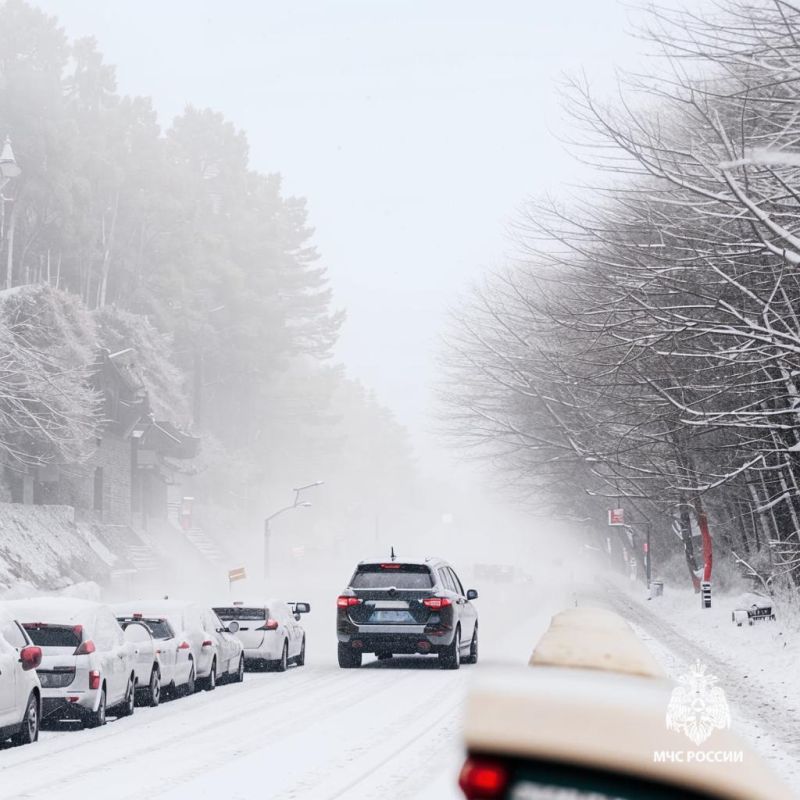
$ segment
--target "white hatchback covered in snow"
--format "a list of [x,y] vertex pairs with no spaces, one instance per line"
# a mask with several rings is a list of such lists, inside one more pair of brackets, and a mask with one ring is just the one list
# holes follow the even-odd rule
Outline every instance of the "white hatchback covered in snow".
[[310,604],[301,602],[290,603],[277,599],[250,603],[241,601],[213,607],[218,616],[235,634],[243,645],[246,664],[255,668],[259,667],[285,671],[290,662],[302,666],[305,662],[305,631],[299,623],[301,615],[310,611]]
[[[147,659],[142,651],[146,652],[146,637],[141,637],[144,647],[140,649],[137,676],[137,689],[149,705],[155,705],[155,677],[158,677],[159,699],[163,690],[171,695],[191,694],[195,692],[196,671],[191,644],[181,636],[182,631],[179,626],[183,624],[183,615],[173,611],[171,623],[163,611],[149,613],[150,604],[144,604],[127,602],[112,606],[118,621],[128,636],[135,635],[136,629],[145,626],[153,640],[157,653],[148,669]],[[147,678],[140,674],[147,672]],[[152,675],[156,669],[158,674]]]
[[61,597],[8,601],[3,607],[19,621],[34,644],[42,649],[42,662],[37,671],[42,689],[42,712],[44,720],[79,719],[88,727],[105,725],[107,710],[119,716],[131,715],[134,709],[134,648],[125,641],[123,632],[109,607],[95,602]]
[[34,646],[20,625],[7,613],[0,609],[0,741],[10,738],[16,744],[34,743],[38,738],[41,709],[41,690],[36,671],[42,656],[40,648]]
[[179,664],[175,682],[176,686],[187,685],[194,687],[195,683],[204,690],[213,690],[219,680],[242,681],[244,671],[244,662],[241,645],[234,635],[226,631],[225,627],[211,608],[179,600],[136,601],[114,606],[119,617],[129,614],[136,614],[146,618],[162,618],[166,620],[174,633],[177,644]]

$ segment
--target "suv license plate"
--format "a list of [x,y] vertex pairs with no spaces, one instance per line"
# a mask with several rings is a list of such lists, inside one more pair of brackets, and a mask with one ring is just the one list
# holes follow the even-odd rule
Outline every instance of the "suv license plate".
[[408,611],[402,610],[375,610],[370,617],[370,623],[404,623],[413,622],[413,619]]

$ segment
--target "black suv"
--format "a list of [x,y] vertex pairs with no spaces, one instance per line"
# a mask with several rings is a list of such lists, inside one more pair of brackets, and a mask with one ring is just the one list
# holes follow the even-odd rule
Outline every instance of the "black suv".
[[453,568],[441,559],[429,558],[422,561],[397,560],[359,563],[345,590],[337,599],[338,662],[341,668],[360,667],[363,653],[376,653],[379,659],[389,658],[394,654],[436,654],[443,669],[458,669],[461,662],[475,664],[478,657],[478,623],[476,610],[471,602],[479,596],[475,590],[465,591]]

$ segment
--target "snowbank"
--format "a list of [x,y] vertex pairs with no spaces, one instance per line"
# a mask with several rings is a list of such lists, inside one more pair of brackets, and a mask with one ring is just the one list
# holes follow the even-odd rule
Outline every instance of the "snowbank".
[[[795,613],[776,605],[777,622],[765,621],[739,627],[731,621],[731,612],[742,605],[740,593],[717,593],[713,595],[711,609],[701,609],[699,596],[690,589],[665,587],[665,595],[648,601],[645,587],[624,581],[616,577],[609,581],[612,587],[612,605],[626,615],[670,675],[677,679],[696,660],[703,662],[717,676],[731,706],[735,727],[789,785],[800,788],[800,745],[797,740],[797,722],[800,711],[800,685],[797,680],[797,665],[800,660],[800,634]],[[627,599],[624,608],[618,604],[623,596]]]
[[[117,558],[94,533],[89,525],[75,522],[74,508],[67,506],[36,506],[0,503],[0,590],[18,596],[28,594],[37,589],[54,590],[94,581],[103,582]],[[83,589],[72,589],[79,592],[83,594]]]

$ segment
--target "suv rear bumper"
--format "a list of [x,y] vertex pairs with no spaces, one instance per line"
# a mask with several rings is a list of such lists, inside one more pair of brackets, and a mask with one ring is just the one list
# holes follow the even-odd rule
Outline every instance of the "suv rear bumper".
[[340,620],[337,630],[338,641],[343,644],[350,644],[354,649],[369,653],[391,652],[401,654],[426,653],[436,653],[452,644],[455,633],[453,628],[440,626],[393,625],[356,625],[349,622],[344,623]]

